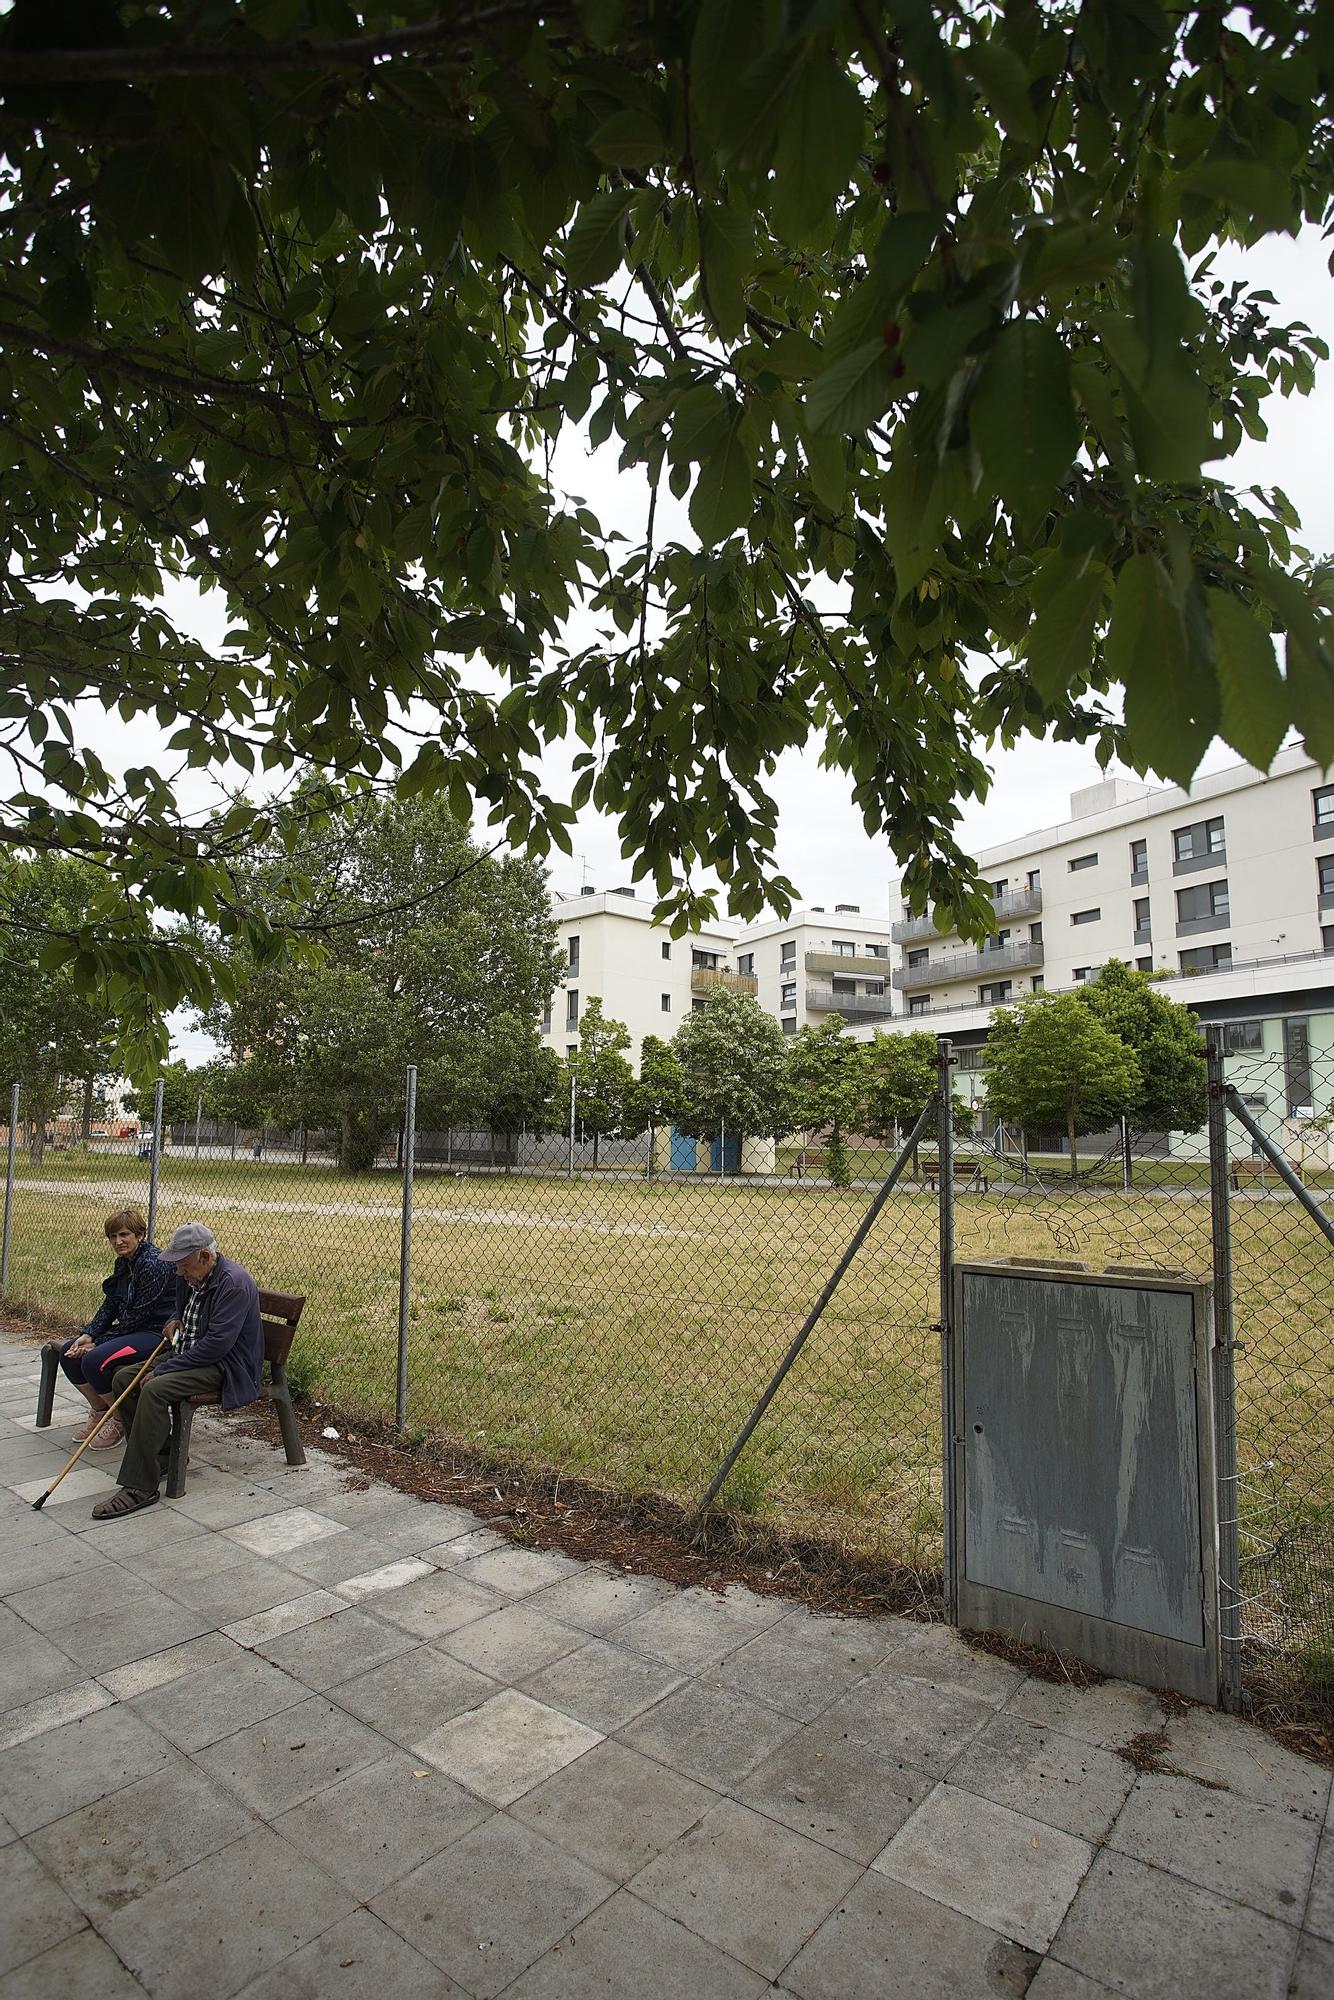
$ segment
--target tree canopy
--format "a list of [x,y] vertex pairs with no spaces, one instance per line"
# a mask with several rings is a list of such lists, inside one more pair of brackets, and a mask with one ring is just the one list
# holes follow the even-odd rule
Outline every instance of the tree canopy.
[[82,992],[68,964],[54,969],[40,963],[51,928],[74,930],[83,923],[99,885],[94,870],[77,860],[46,855],[30,860],[0,855],[0,1115],[8,1121],[10,1087],[15,1080],[21,1085],[21,1118],[31,1123],[34,1159],[42,1159],[46,1126],[77,1085],[88,1087],[113,1069],[116,1023],[105,1004],[94,994]]
[[1074,996],[1135,1055],[1141,1085],[1134,1101],[1124,1107],[1127,1115],[1145,1132],[1198,1132],[1207,1120],[1205,1055],[1197,1018],[1190,1009],[1157,990],[1157,981],[1114,958],[1103,966],[1096,979],[1087,982]]
[[[1264,429],[1267,397],[1309,390],[1322,344],[1212,262],[1217,247],[1330,219],[1334,14],[1317,0],[1167,5],[1160,0],[466,0],[79,0],[17,0],[0,23],[0,455],[9,530],[0,586],[0,841],[88,858],[102,885],[85,920],[50,932],[45,950],[113,1003],[206,998],[211,966],[172,944],[163,921],[201,914],[231,936],[267,936],[240,864],[280,827],[268,801],[311,770],[489,813],[509,842],[542,856],[589,800],[615,816],[634,867],[682,923],[711,913],[697,870],[714,868],[740,916],[786,902],[768,780],[779,753],[815,733],[905,867],[910,907],[942,906],[980,936],[990,907],[953,835],[960,802],[986,791],[981,748],[1028,732],[1074,739],[1183,783],[1215,733],[1262,766],[1294,723],[1319,761],[1334,759],[1331,575],[1307,559],[1285,494],[1228,483],[1227,458]],[[564,490],[551,455],[566,435],[611,450],[651,491],[644,532]],[[121,769],[87,721],[88,705],[165,731],[167,758]],[[177,771],[252,773],[255,789],[202,818],[177,802]],[[573,731],[582,742],[573,801],[550,797],[536,765],[545,742]],[[224,628],[216,644],[199,637],[198,592]],[[688,532],[667,526],[666,495],[688,501]]]
[[1070,1148],[1072,1180],[1078,1172],[1077,1136],[1104,1127],[1134,1108],[1143,1086],[1136,1054],[1074,994],[1033,997],[993,1013],[987,1044],[987,1105],[995,1116],[1032,1132],[1065,1131]]
[[775,1017],[765,1012],[754,998],[720,986],[682,1021],[670,1045],[682,1073],[682,1095],[676,1121],[682,1130],[698,1138],[716,1139],[725,1133],[738,1137],[779,1137],[790,1128],[786,1081],[786,1039]]

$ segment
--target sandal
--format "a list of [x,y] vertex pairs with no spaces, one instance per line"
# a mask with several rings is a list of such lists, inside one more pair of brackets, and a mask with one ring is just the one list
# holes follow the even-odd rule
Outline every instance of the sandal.
[[89,1448],[91,1450],[109,1449],[120,1445],[124,1442],[125,1434],[118,1419],[113,1418],[92,1438]]
[[92,1511],[92,1518],[99,1520],[112,1519],[128,1515],[157,1503],[159,1498],[159,1492],[143,1493],[127,1488],[120,1488],[115,1493],[96,1503]]

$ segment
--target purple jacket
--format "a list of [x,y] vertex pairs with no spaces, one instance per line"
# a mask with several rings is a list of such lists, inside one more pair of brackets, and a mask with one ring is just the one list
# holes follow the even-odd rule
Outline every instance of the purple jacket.
[[[219,1254],[204,1297],[201,1329],[189,1351],[168,1356],[156,1365],[155,1374],[213,1364],[222,1366],[221,1404],[224,1409],[240,1408],[259,1399],[264,1349],[257,1284],[251,1274],[236,1262]],[[177,1277],[175,1316],[181,1317],[190,1289],[185,1280]]]

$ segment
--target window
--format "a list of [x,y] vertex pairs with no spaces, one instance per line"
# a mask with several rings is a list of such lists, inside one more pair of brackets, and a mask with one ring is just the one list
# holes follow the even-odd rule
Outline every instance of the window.
[[1262,1052],[1264,1047],[1262,1022],[1258,1021],[1226,1023],[1223,1029],[1223,1045],[1226,1053]]
[[578,1054],[578,1043],[567,1043],[566,1053],[568,1057],[572,1057]]
[[1334,925],[1324,925],[1321,930],[1323,949],[1325,953],[1334,953]]
[[863,989],[866,994],[872,996],[883,996],[885,989],[883,979],[868,979],[863,982]]
[[988,952],[1001,951],[1010,941],[1012,932],[1008,929],[1003,929],[994,933],[984,941],[983,950]]
[[1075,983],[1085,983],[1091,978],[1097,968],[1091,966],[1073,967],[1071,980]]
[[670,993],[663,993],[661,996],[661,1011],[665,1014],[670,1014],[671,1010],[671,997]]
[[921,948],[908,951],[906,965],[911,968],[927,964],[929,960],[929,948]]
[[1219,816],[1173,830],[1174,872],[1184,872],[1192,867],[1206,864],[1211,857],[1223,857],[1226,852],[1224,817]]
[[1130,860],[1132,884],[1142,883],[1148,880],[1147,840],[1137,839],[1130,842]]
[[1068,863],[1068,872],[1079,872],[1096,866],[1098,859],[1097,852],[1070,859]]
[[566,997],[567,1003],[566,1023],[567,1028],[577,1026],[579,1021],[579,994],[577,989],[567,989]]
[[850,958],[855,955],[857,947],[854,941],[834,939],[831,946],[833,954]]
[[780,996],[780,1007],[794,1007],[796,1003],[796,982],[786,982],[781,985]]
[[671,945],[669,941],[664,941],[661,945],[661,956],[664,961],[669,961],[671,956]]
[[781,1023],[782,1031],[785,1035],[795,1035],[797,1028],[796,1020],[794,1016],[787,1016],[783,1018]]
[[1134,926],[1137,937],[1141,934],[1147,935],[1150,929],[1150,899],[1146,897],[1133,899]]
[[856,983],[854,979],[835,976],[832,980],[832,989],[835,995],[851,996],[856,994]]
[[708,1004],[706,999],[701,997],[696,997],[692,999],[692,1011],[700,1011]]
[[1151,956],[1144,956],[1136,959],[1135,964],[1137,970],[1146,973],[1153,971],[1153,962]]
[[1000,897],[1008,892],[1008,878],[1001,878],[1000,880],[994,881],[990,885],[990,892],[993,897]]
[[1041,871],[1038,867],[1027,872],[1027,888],[1035,891],[1041,888]]
[[1097,907],[1071,913],[1071,925],[1079,926],[1100,921],[1101,917],[1100,908]]
[[1318,860],[1318,883],[1321,906],[1324,907],[1327,899],[1334,902],[1334,856],[1322,857]]
[[580,969],[580,939],[576,936],[572,936],[567,941],[568,965],[568,976],[577,976]]
[[754,976],[754,953],[747,953],[738,957],[737,962],[738,973],[743,976]]
[[548,998],[543,1013],[541,1030],[542,1034],[550,1034],[552,1026],[552,1003]]
[[864,945],[864,950],[867,956],[888,959],[891,954],[889,945],[884,943],[872,943]]
[[1203,928],[1225,922],[1229,915],[1229,898],[1227,878],[1219,878],[1214,881],[1178,890],[1176,895],[1179,936],[1187,929],[1197,927]]
[[1313,820],[1315,828],[1334,832],[1334,784],[1316,789],[1312,794],[1313,804]]
[[982,1005],[996,1005],[1010,999],[1012,994],[1012,982],[1007,980],[981,984],[979,990],[979,1000]]
[[922,995],[911,998],[908,1005],[908,1012],[910,1016],[921,1016],[927,1014],[931,1011],[932,1002],[930,995]]
[[718,968],[720,956],[717,952],[711,952],[697,947],[692,949],[692,966],[696,968],[713,970]]
[[1221,943],[1182,950],[1180,954],[1180,970],[1186,974],[1208,971],[1231,965],[1232,952],[1230,943]]
[[785,968],[795,967],[796,944],[794,940],[786,940],[780,946],[780,967]]
[[1031,988],[1034,993],[1041,993],[1045,988],[1045,979],[1044,975],[1039,974],[1033,976],[1031,983]]
[[1042,921],[1031,923],[1029,930],[1029,941],[1034,944],[1040,944],[1043,940],[1043,928]]

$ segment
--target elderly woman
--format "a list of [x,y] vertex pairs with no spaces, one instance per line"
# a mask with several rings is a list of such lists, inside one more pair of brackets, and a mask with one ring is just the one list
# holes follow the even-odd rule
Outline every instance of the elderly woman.
[[[115,1265],[103,1285],[104,1301],[81,1333],[61,1347],[60,1361],[63,1372],[89,1402],[91,1414],[80,1435],[86,1438],[109,1403],[112,1378],[117,1369],[144,1359],[157,1347],[174,1307],[176,1272],[148,1240],[147,1221],[138,1207],[124,1207],[107,1217],[103,1230],[115,1253]],[[121,1426],[114,1418],[94,1437],[91,1449],[108,1449],[123,1441]]]

